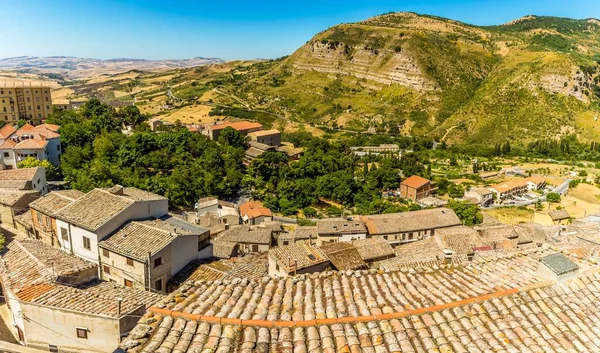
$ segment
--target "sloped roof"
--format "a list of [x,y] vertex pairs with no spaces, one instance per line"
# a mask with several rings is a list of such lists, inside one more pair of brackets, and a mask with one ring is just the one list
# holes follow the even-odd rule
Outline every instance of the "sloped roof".
[[417,189],[425,185],[431,181],[427,179],[416,175],[414,175],[406,179],[401,182],[401,185],[405,185],[409,187]]
[[507,181],[497,184],[491,186],[493,189],[500,193],[510,191],[515,189],[520,188],[526,187],[526,182],[522,179],[520,180],[511,180]]
[[274,135],[278,135],[282,133],[278,130],[274,129],[269,129],[271,130],[262,130],[249,133],[249,135],[258,137],[265,136]]
[[462,223],[453,210],[446,208],[439,208],[435,209],[429,209],[400,213],[362,216],[362,218],[367,228],[370,235],[382,235],[396,233],[405,233],[419,230],[434,229],[461,225]]
[[109,236],[97,244],[100,247],[133,259],[143,262],[147,260],[148,254],[154,255],[173,242],[177,237],[184,236],[197,236],[197,233],[181,227],[177,227],[172,224],[160,219],[151,219],[153,220],[131,221],[126,223]]
[[391,257],[395,256],[395,253],[393,249],[387,241],[381,237],[376,236],[365,239],[356,240],[352,241],[353,246],[356,248],[360,255],[363,260],[368,261]]
[[246,130],[258,128],[262,128],[263,127],[260,123],[245,121],[241,121],[239,122],[230,122],[216,125],[212,125],[209,127],[213,130],[221,130],[227,127],[230,127],[239,131],[242,130]]
[[342,218],[334,218],[330,219],[321,219],[317,221],[317,233],[321,235],[332,235],[353,234],[357,234],[366,233],[366,228],[364,223],[360,220],[349,220]]
[[13,125],[7,124],[1,128],[0,129],[0,139],[6,139],[12,135],[13,133],[17,131],[15,127]]
[[16,169],[0,170],[0,181],[5,180],[32,181],[36,174],[40,169],[44,171],[44,167],[33,167],[31,168],[24,168]]
[[32,201],[36,200],[39,196],[39,192],[35,190],[27,190],[5,189],[0,189],[0,204],[2,204],[10,207],[21,208],[27,207]]
[[546,182],[546,178],[539,176],[530,176],[532,177],[525,178],[524,181],[527,182],[531,182],[537,185],[542,184]]
[[338,242],[334,243],[326,244],[320,247],[320,248],[330,261],[333,266],[339,271],[353,270],[364,269],[368,268],[367,264],[364,262],[356,248],[350,242]]
[[9,150],[14,148],[15,145],[16,147],[17,142],[16,142],[11,139],[6,139],[0,146],[0,150]]
[[56,218],[63,220],[92,231],[95,231],[111,219],[129,207],[134,204],[134,200],[116,195],[101,189],[94,189],[70,204],[56,212]]
[[307,244],[302,243],[300,244],[292,244],[274,248],[269,250],[269,254],[274,257],[279,265],[288,271],[299,270],[322,264],[329,261],[327,257],[321,249]]
[[221,233],[219,237],[215,239],[214,243],[221,242],[245,243],[271,245],[273,231],[272,227],[266,227],[243,225],[236,226],[233,226]]
[[568,212],[564,209],[560,209],[562,210],[555,210],[548,212],[548,214],[551,218],[554,221],[558,221],[568,219],[571,217]]
[[13,148],[13,149],[18,150],[39,149],[43,149],[47,146],[48,142],[47,140],[27,139],[16,144]]
[[65,190],[63,191],[54,191],[47,194],[36,200],[30,204],[30,208],[49,216],[53,216],[61,209],[69,205],[75,201],[79,198],[85,194],[77,190]]
[[249,201],[244,203],[239,206],[240,215],[243,217],[245,216],[251,219],[263,216],[264,217],[271,217],[272,215],[271,210],[263,206],[262,203],[255,201]]

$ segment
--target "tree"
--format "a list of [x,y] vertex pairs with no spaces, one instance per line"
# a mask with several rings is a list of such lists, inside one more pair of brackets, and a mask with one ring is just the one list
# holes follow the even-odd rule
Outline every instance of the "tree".
[[463,224],[467,226],[473,226],[479,224],[483,222],[483,216],[478,207],[478,206],[467,201],[450,201],[449,206],[456,214]]
[[23,126],[28,123],[27,121],[23,119],[20,119],[17,121],[16,128],[19,129]]
[[137,126],[143,123],[148,120],[148,116],[145,115],[140,112],[138,107],[134,105],[129,105],[122,108],[118,111],[117,115],[122,121],[126,125]]
[[26,168],[43,167],[45,168],[46,178],[49,180],[59,180],[60,176],[59,169],[53,165],[47,160],[41,161],[33,157],[27,157],[27,158],[18,163],[18,168]]
[[549,193],[546,196],[547,201],[551,203],[558,203],[561,201],[561,197],[560,194],[553,192]]
[[535,207],[536,211],[542,211],[543,209],[543,205],[541,201],[541,200],[538,199],[536,203],[535,202]]
[[303,212],[304,216],[309,218],[313,218],[317,216],[317,212],[314,208],[310,207],[305,207],[303,210]]
[[228,126],[223,129],[219,135],[218,140],[220,144],[234,147],[239,148],[245,148],[246,143],[245,138],[240,132],[233,128]]

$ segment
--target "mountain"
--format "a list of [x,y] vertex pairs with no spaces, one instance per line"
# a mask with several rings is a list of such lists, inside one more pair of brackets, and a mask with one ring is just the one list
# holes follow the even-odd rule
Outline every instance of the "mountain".
[[27,56],[0,59],[0,69],[9,70],[18,70],[30,73],[36,73],[57,74],[67,78],[76,78],[89,77],[101,74],[114,74],[132,70],[155,71],[159,71],[180,68],[186,68],[215,63],[223,62],[223,60],[216,58],[205,58],[199,57],[190,59],[170,60],[148,60],[121,58],[104,60],[91,58],[81,58],[62,56],[39,57]]
[[236,97],[250,107],[275,112],[295,121],[315,125],[356,130],[423,135],[452,142],[483,143],[517,142],[521,144],[540,139],[552,139],[575,133],[584,141],[600,138],[600,122],[596,121],[600,110],[600,21],[593,19],[578,20],[552,17],[527,16],[503,25],[480,27],[442,18],[411,13],[392,13],[374,17],[361,22],[338,25],[319,33],[287,58],[232,70],[229,81],[219,80],[220,90]]

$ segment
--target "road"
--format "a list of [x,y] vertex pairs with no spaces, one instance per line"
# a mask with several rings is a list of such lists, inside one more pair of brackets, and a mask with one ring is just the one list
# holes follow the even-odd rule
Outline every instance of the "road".
[[[524,201],[515,201],[515,203],[510,205],[504,204],[494,204],[487,208],[509,207],[514,206],[518,207],[519,206],[526,206],[534,204],[538,202],[538,200],[542,202],[546,202],[546,195],[530,200]],[[551,192],[557,193],[562,195],[568,191],[569,187],[570,179],[566,179],[565,181],[553,189]]]

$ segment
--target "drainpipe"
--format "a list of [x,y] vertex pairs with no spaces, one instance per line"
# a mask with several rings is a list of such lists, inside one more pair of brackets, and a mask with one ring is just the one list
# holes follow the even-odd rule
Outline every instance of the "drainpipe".
[[71,225],[72,224],[68,223],[68,235],[69,239],[70,249],[71,254],[74,254],[73,245],[72,235],[71,230]]
[[147,266],[148,274],[148,291],[152,292],[151,283],[151,252],[148,252]]

